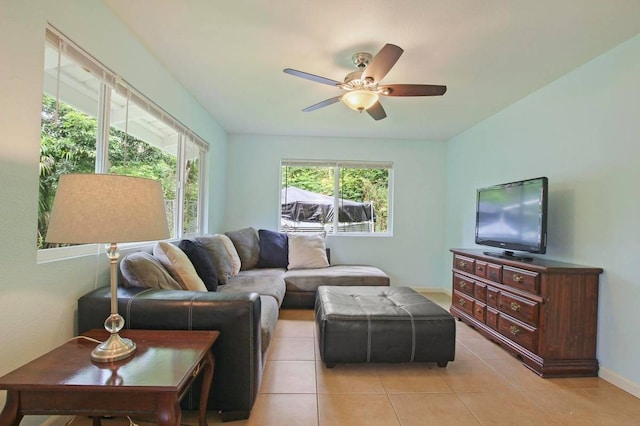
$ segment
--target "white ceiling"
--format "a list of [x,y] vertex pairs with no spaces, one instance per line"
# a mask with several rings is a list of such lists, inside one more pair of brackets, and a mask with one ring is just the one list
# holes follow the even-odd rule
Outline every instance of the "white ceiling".
[[[425,139],[445,141],[638,33],[640,29],[640,0],[373,0],[363,1],[341,0],[182,0],[104,0],[152,53],[229,133]],[[381,98],[388,118],[376,122],[365,113],[360,114],[339,103],[309,113],[301,112],[303,108],[339,94],[339,89],[284,74],[282,70],[288,67],[340,81],[354,68],[351,62],[351,54],[362,51],[374,54],[386,43],[393,43],[406,50],[382,83],[444,84],[449,88],[443,97]]]

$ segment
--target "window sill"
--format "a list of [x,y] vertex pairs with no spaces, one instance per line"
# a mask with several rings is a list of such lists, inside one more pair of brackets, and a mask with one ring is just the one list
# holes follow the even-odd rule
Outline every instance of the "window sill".
[[[65,260],[82,257],[105,254],[109,245],[105,244],[84,244],[74,246],[57,248],[41,249],[37,251],[37,264],[40,264]],[[155,242],[138,242],[136,243],[122,243],[118,244],[119,251],[130,250],[146,246],[150,244],[155,244]]]
[[394,235],[388,232],[382,233],[383,232],[375,233],[363,233],[341,232],[337,232],[339,233],[331,234],[327,233],[326,237],[355,237],[376,238],[380,238],[391,237]]

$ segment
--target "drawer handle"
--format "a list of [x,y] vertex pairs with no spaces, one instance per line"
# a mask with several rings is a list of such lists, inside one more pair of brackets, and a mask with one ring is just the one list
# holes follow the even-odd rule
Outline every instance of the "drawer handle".
[[461,307],[462,306],[464,307],[466,303],[467,302],[463,299],[459,299],[459,303]]
[[463,289],[465,289],[467,285],[467,283],[466,282],[461,280],[460,282],[459,280],[459,287]]
[[495,296],[493,294],[489,294],[488,297],[491,299],[495,299]]
[[519,274],[515,273],[513,275],[513,281],[517,283],[521,283],[523,280],[523,276]]
[[516,312],[520,311],[521,306],[516,303],[516,302],[512,302],[510,305],[511,310],[515,311]]
[[463,260],[461,260],[459,261],[459,265],[461,268],[465,268],[467,266],[467,262]]
[[510,329],[510,333],[513,335],[518,335],[521,331],[518,327],[514,326],[511,326]]

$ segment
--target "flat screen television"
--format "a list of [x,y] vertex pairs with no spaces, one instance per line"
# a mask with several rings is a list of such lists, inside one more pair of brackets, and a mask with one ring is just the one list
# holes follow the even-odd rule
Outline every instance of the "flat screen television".
[[531,179],[497,185],[477,190],[476,227],[475,244],[501,248],[503,252],[484,252],[486,254],[504,258],[516,258],[520,260],[531,260],[530,257],[520,255],[513,252],[539,253],[543,255],[546,251],[547,229],[548,179],[544,177]]

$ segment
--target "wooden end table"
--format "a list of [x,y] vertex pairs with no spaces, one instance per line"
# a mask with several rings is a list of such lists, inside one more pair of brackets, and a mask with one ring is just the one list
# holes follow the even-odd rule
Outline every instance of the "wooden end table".
[[[94,417],[93,424],[100,425],[100,416],[155,416],[159,425],[180,425],[181,415],[180,401],[198,374],[204,375],[199,410],[199,425],[206,426],[206,406],[212,380],[215,361],[210,349],[220,334],[216,331],[179,331],[123,330],[120,334],[133,340],[138,347],[133,356],[124,360],[111,363],[95,363],[89,357],[97,343],[82,338],[70,341],[29,363],[0,378],[0,390],[8,390],[6,404],[0,415],[0,425],[18,425],[24,415],[85,415]],[[103,341],[109,336],[105,330],[91,330],[83,335]]]

